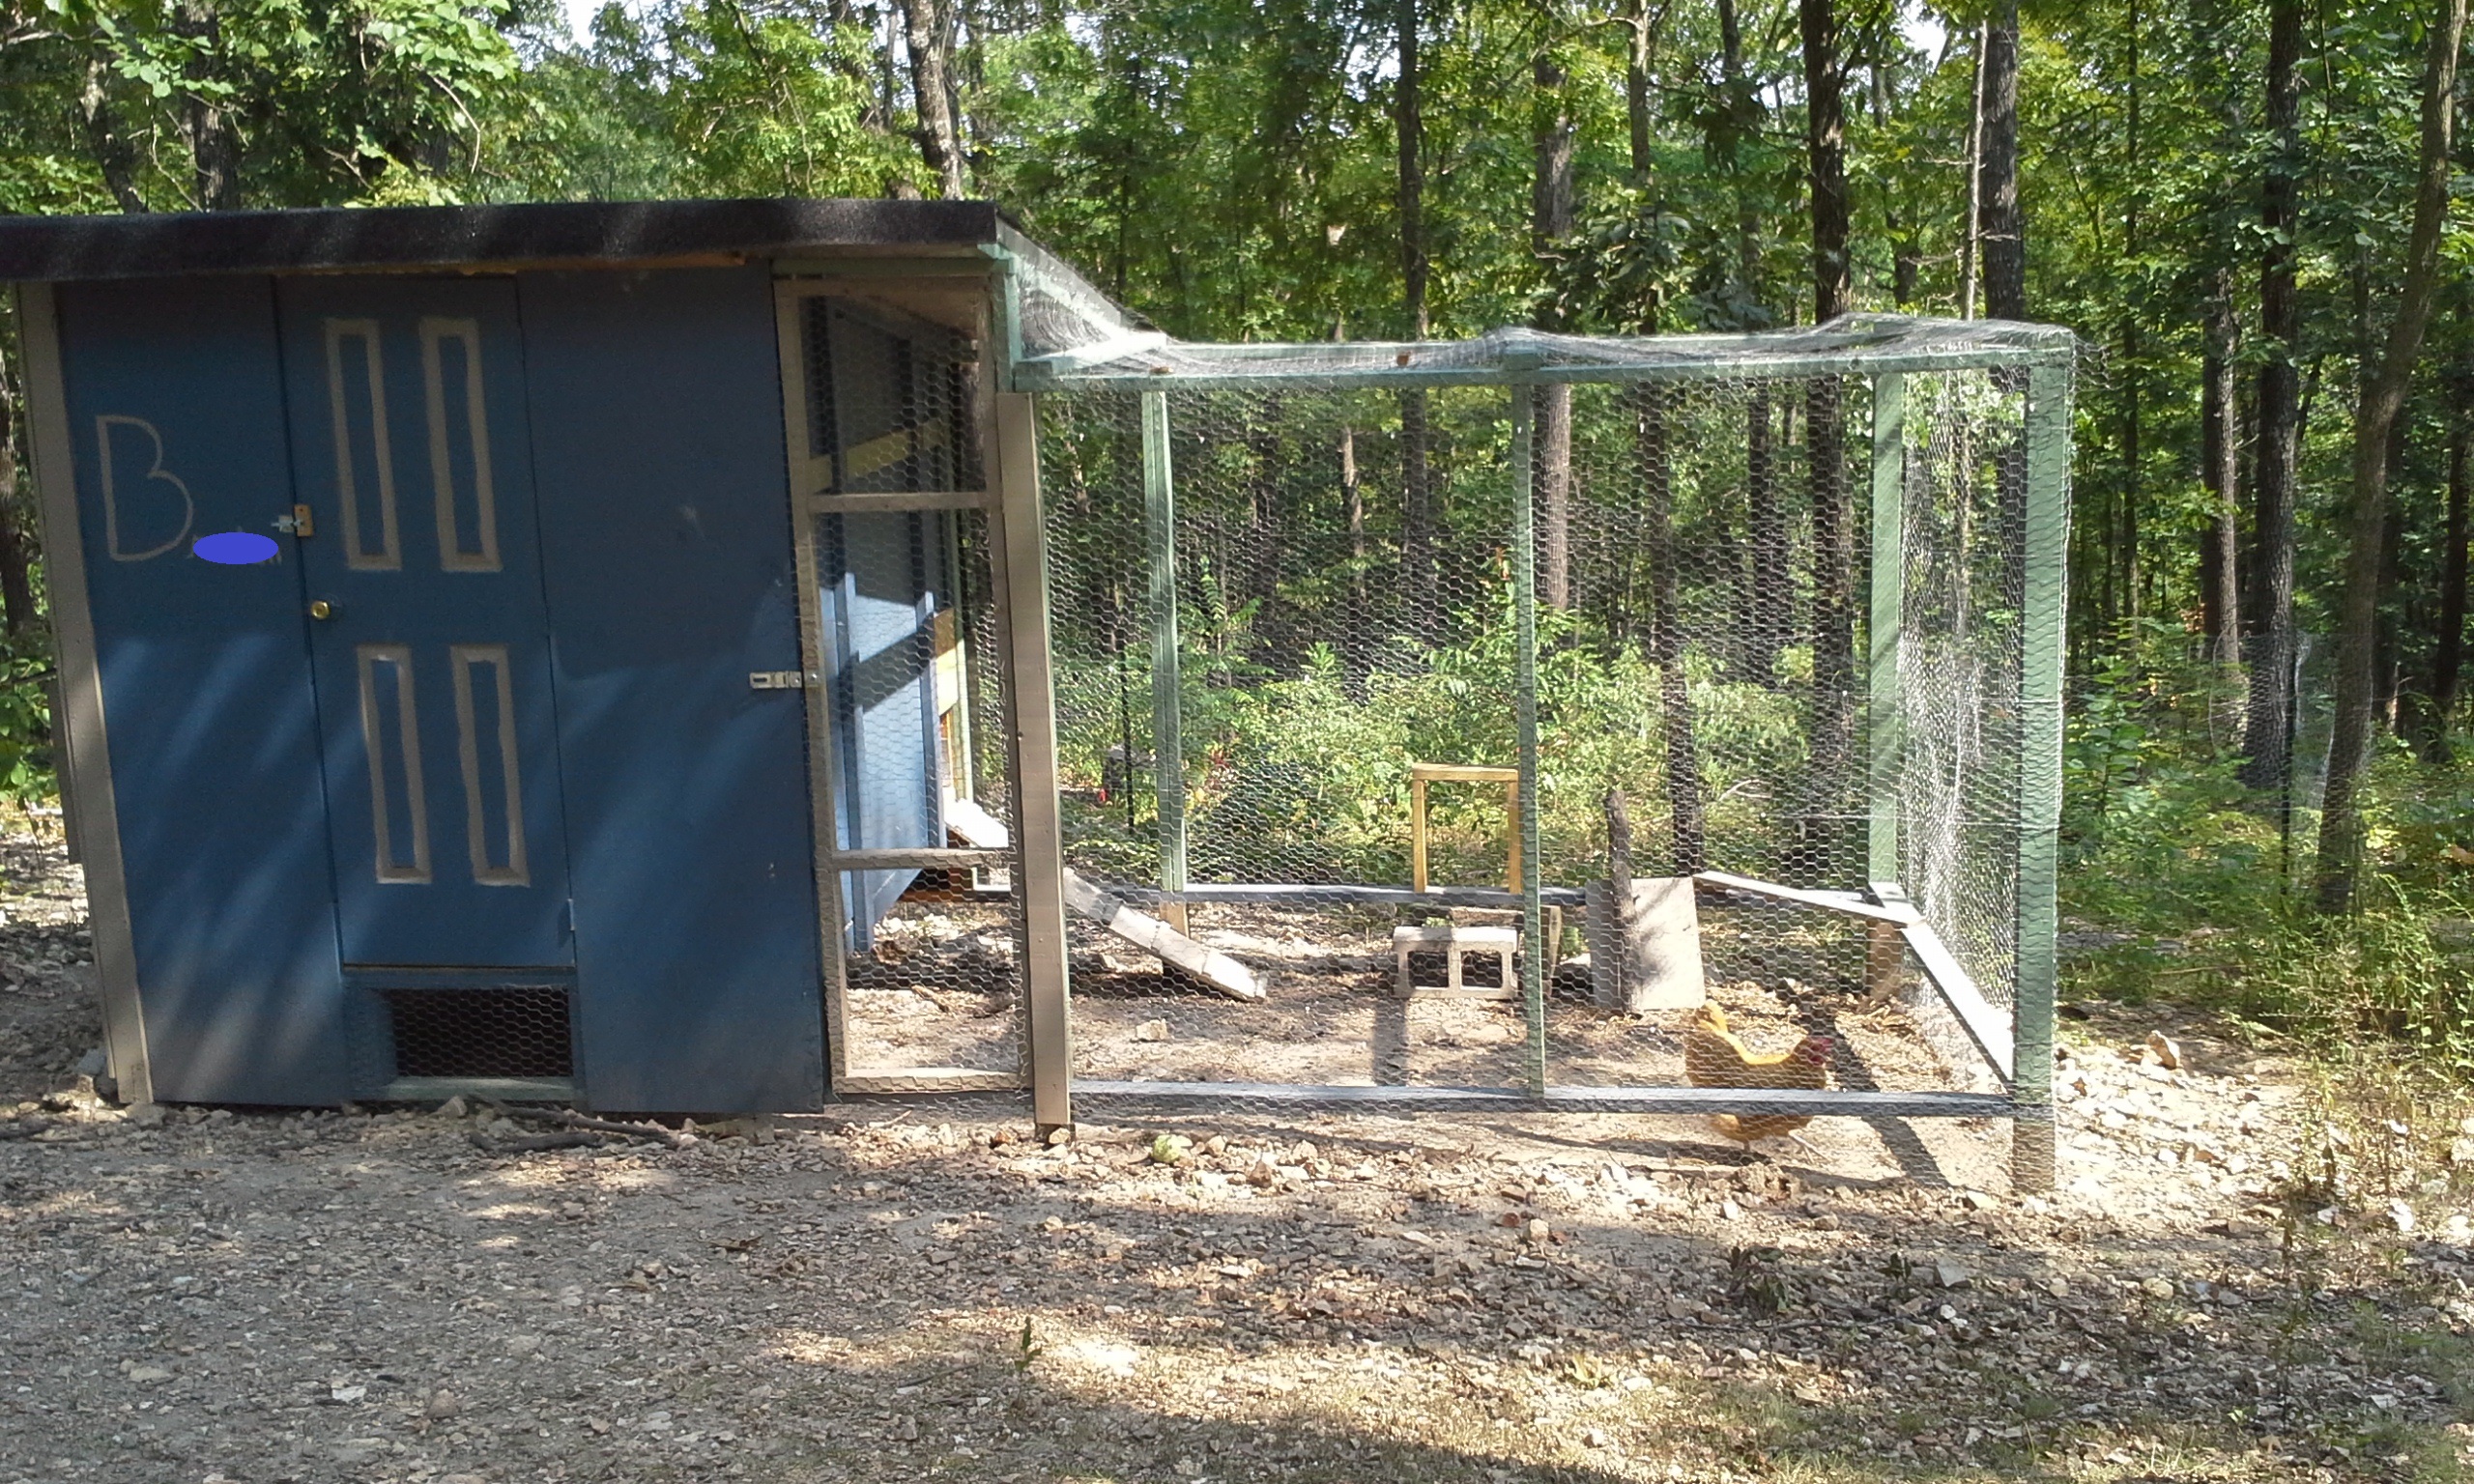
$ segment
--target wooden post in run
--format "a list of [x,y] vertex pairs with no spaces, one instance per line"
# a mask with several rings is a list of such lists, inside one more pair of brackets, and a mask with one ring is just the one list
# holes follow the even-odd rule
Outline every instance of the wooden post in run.
[[1001,539],[993,544],[1006,611],[1017,813],[1021,829],[1018,847],[1025,926],[1028,1056],[1035,1123],[1043,1132],[1071,1127],[1071,1018],[1053,687],[1050,660],[1044,516],[1038,477],[1034,401],[1028,393],[997,393],[994,398]]

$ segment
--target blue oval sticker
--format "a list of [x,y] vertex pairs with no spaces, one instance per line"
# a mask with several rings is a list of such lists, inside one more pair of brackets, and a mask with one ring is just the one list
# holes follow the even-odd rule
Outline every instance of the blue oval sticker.
[[278,553],[277,542],[266,535],[244,531],[227,531],[200,537],[192,546],[193,555],[209,561],[228,565],[257,564],[273,558]]

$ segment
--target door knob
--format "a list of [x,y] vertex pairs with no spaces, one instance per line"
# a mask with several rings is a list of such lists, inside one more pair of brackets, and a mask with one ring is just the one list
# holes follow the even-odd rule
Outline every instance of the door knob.
[[308,608],[309,616],[317,620],[330,620],[335,615],[336,606],[329,600],[319,599],[311,602]]

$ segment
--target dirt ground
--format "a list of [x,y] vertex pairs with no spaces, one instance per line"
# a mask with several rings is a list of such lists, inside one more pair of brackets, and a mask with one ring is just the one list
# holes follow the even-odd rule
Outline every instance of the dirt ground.
[[[2060,1191],[2011,1195],[1999,1126],[1836,1121],[1748,1158],[1687,1119],[1200,1120],[1172,1127],[1095,1127],[1055,1148],[996,1108],[835,1113],[694,1128],[692,1143],[512,1151],[522,1128],[485,1110],[121,1108],[96,1099],[76,1065],[98,1039],[74,872],[39,840],[0,844],[0,1481],[503,1484],[518,1480],[2430,1480],[2464,1478],[2474,1233],[2446,1176],[2395,1192],[2362,1183],[2382,1140],[2426,1137],[2333,1101],[2300,1070],[2158,1013],[2091,1008],[2066,1025]],[[2157,1028],[2179,1041],[2180,1070],[2144,1048]]]

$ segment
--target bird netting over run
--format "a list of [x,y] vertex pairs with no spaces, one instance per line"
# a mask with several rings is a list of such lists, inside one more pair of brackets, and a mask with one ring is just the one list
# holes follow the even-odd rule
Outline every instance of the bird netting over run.
[[[1499,1092],[1586,1107],[1815,1110],[1814,1090],[1855,1093],[1838,1111],[1978,1112],[2043,1099],[2051,1008],[2053,816],[2057,811],[2058,681],[2069,336],[2035,327],[1874,319],[1776,335],[1609,340],[1504,331],[1457,346],[1181,346],[1135,332],[1028,365],[1017,385],[1038,388],[1063,827],[1072,933],[1077,1104],[1322,1093],[1327,1101]],[[1725,1103],[1660,1095],[1687,1085],[1732,1089]],[[1718,1008],[1734,1038],[1710,1043],[1702,1005]]]

